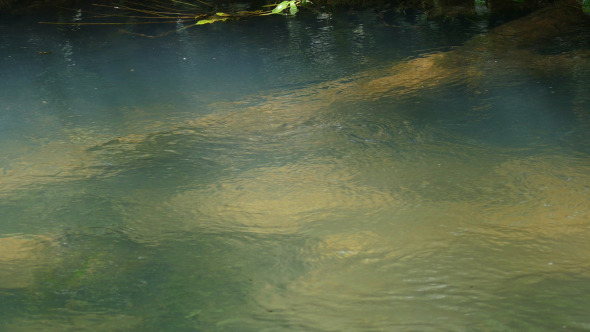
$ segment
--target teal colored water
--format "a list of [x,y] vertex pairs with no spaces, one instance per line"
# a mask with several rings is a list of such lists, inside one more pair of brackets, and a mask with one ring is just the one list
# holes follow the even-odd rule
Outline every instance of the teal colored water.
[[[46,26],[36,21],[75,19],[76,12],[23,17],[2,16],[0,24],[0,326],[3,331],[523,331],[590,330],[590,150],[589,35],[573,32],[532,47],[515,46],[512,38],[497,40],[483,22],[431,22],[419,16],[362,11],[336,14],[304,13],[293,18],[277,16],[242,20],[180,30],[175,25],[105,26]],[[154,39],[137,35],[172,32]]]

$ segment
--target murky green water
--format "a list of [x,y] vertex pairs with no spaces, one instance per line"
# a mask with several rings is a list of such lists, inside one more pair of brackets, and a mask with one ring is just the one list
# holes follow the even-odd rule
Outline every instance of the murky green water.
[[[478,23],[438,24],[410,16],[377,16],[370,12],[302,15],[295,18],[273,17],[200,27],[153,39],[118,32],[118,28],[38,26],[35,20],[4,16],[0,22],[0,151],[0,326],[7,331],[519,331],[590,330],[590,150],[589,35],[573,33],[530,48],[499,43]],[[128,27],[138,33],[165,31],[169,26]]]

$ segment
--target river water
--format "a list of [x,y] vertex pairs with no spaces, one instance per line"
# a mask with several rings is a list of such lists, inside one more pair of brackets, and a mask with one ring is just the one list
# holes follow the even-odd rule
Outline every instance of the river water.
[[[183,25],[68,26],[40,25],[37,21],[76,21],[81,13],[68,11],[36,17],[1,16],[0,27],[0,327],[5,331],[523,331],[590,330],[590,95],[589,36],[583,32],[549,39],[554,42],[527,49],[497,42],[484,20],[435,22],[425,20],[420,14],[364,11],[333,13],[302,13],[295,17],[272,16],[183,29]],[[169,32],[159,38],[140,37]]]

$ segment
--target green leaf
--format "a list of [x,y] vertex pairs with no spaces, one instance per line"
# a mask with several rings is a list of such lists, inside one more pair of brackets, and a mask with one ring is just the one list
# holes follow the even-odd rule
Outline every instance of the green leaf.
[[296,1],[291,1],[290,4],[290,13],[291,15],[295,15],[299,10],[296,5],[295,2]]
[[196,22],[195,25],[201,25],[215,23],[213,22],[225,21],[229,18],[227,17],[222,17],[218,18],[214,17],[211,17],[207,19],[203,19]]
[[197,20],[196,25],[201,25],[213,23],[217,21],[216,19],[203,19],[198,21]]
[[289,6],[290,1],[283,1],[272,10],[272,13],[275,14],[280,13],[284,10]]
[[228,17],[232,15],[225,13],[221,12],[217,12],[216,15],[222,17]]

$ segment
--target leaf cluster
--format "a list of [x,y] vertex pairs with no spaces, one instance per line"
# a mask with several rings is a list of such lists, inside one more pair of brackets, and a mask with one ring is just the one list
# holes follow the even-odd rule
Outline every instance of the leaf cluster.
[[300,7],[304,6],[312,2],[306,0],[292,0],[288,1],[284,1],[278,4],[271,12],[273,14],[280,14],[284,12],[288,7],[289,9],[289,14],[291,15],[295,15],[299,10],[298,6],[299,7]]

